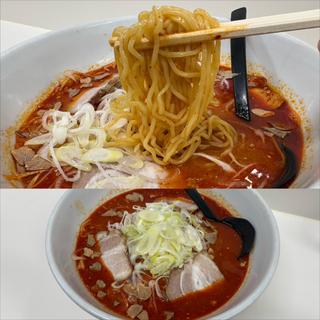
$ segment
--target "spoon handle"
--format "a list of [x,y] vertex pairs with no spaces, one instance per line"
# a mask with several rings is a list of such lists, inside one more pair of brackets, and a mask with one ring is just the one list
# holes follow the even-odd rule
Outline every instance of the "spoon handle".
[[207,204],[203,199],[200,194],[196,189],[185,189],[185,191],[188,195],[194,202],[202,212],[207,218],[216,222],[220,222],[220,221],[214,214]]
[[[234,96],[236,115],[241,118],[247,121],[251,120],[250,106],[249,103],[247,81],[246,51],[246,41],[244,37],[231,40],[231,57],[232,73],[239,74],[233,78],[234,92]],[[246,19],[246,8],[244,7],[232,11],[231,16],[232,21]]]

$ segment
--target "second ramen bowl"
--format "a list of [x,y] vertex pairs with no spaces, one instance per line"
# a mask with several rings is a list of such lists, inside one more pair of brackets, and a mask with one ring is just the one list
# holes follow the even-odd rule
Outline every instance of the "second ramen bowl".
[[[46,250],[48,262],[52,272],[59,285],[64,291],[76,304],[95,317],[105,320],[115,320],[120,318],[106,309],[96,301],[81,281],[72,256],[75,245],[78,230],[80,225],[97,206],[124,191],[92,190],[74,190],[66,192],[54,209],[48,224],[46,238]],[[254,225],[256,232],[256,240],[253,252],[251,253],[249,269],[245,280],[237,293],[225,305],[203,319],[215,320],[232,319],[255,301],[267,287],[272,278],[277,266],[279,255],[279,235],[275,219],[271,210],[257,193],[251,190],[201,190],[206,196],[215,195],[220,196],[239,213],[241,217],[248,219]]]

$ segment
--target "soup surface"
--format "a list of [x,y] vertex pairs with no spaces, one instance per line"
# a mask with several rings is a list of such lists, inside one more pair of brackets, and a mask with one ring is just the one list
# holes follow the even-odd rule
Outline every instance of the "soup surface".
[[[159,280],[159,287],[162,293],[162,298],[153,291],[149,299],[141,300],[137,299],[127,294],[124,284],[132,280],[128,279],[117,283],[106,266],[101,255],[101,249],[97,235],[102,232],[107,231],[110,225],[121,222],[123,212],[127,211],[131,214],[139,206],[144,207],[148,203],[153,203],[161,201],[179,200],[187,203],[191,201],[183,190],[169,189],[137,189],[119,195],[104,203],[99,207],[81,224],[73,257],[76,261],[76,267],[85,286],[106,308],[125,318],[128,318],[128,309],[133,305],[138,304],[148,315],[149,319],[158,320],[165,320],[172,319],[176,320],[195,319],[208,314],[225,304],[237,291],[243,282],[248,269],[249,257],[238,260],[238,256],[241,250],[241,240],[238,234],[232,229],[222,224],[210,222],[201,215],[201,218],[206,225],[207,230],[215,230],[216,238],[210,242],[206,250],[212,260],[223,275],[223,279],[201,290],[190,293],[172,301],[167,299],[165,292],[169,280],[164,277]],[[230,212],[220,204],[212,199],[204,196],[209,207],[221,218],[231,216]],[[147,272],[143,275],[144,280],[150,280],[151,274]],[[199,215],[196,210],[191,214]],[[87,257],[89,252],[92,257]],[[117,212],[110,216],[111,212]],[[139,315],[136,319],[141,319]]]
[[[232,75],[229,68],[220,65],[220,70],[214,87],[215,99],[209,106],[209,111],[232,125],[238,134],[238,138],[232,150],[232,155],[221,156],[221,152],[216,148],[208,146],[205,150],[197,150],[195,154],[183,164],[175,165],[158,166],[150,170],[142,168],[143,173],[126,168],[122,165],[120,169],[113,165],[112,170],[124,171],[127,176],[147,176],[149,183],[144,182],[140,187],[185,188],[183,187],[252,188],[272,187],[280,177],[284,170],[285,160],[279,145],[283,144],[292,150],[300,167],[303,154],[303,137],[300,120],[298,115],[276,89],[269,85],[265,78],[257,75],[249,75],[248,81],[250,101],[252,113],[252,120],[247,122],[238,118],[234,111]],[[92,164],[90,172],[84,171],[79,172],[80,183],[66,180],[50,159],[44,160],[38,156],[42,145],[32,145],[27,147],[32,159],[28,166],[25,161],[26,154],[16,156],[15,151],[20,149],[28,140],[48,132],[43,126],[43,116],[47,110],[54,109],[61,111],[71,111],[79,101],[90,102],[96,110],[107,92],[97,90],[110,82],[117,73],[116,64],[110,64],[85,73],[74,72],[61,82],[52,88],[48,95],[34,106],[33,112],[29,113],[16,131],[16,138],[15,149],[12,154],[16,167],[16,173],[6,178],[13,183],[21,182],[24,187],[35,188],[64,188],[91,187],[87,183],[93,172],[98,172],[101,168]],[[60,164],[67,176],[75,176],[77,169],[68,162]],[[106,184],[94,184],[93,187],[112,187],[112,180]],[[127,183],[123,184],[117,187],[125,187]],[[217,159],[224,164],[217,164]],[[100,176],[107,175],[100,171]],[[86,94],[91,97],[86,99]],[[96,90],[94,95],[92,90]],[[161,174],[156,173],[161,170]]]

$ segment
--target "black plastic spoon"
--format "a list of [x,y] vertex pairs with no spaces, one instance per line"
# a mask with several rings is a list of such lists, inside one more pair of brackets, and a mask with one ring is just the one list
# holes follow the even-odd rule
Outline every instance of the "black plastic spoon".
[[[239,74],[233,78],[234,90],[234,98],[236,114],[239,117],[247,121],[251,121],[251,115],[248,94],[247,76],[246,55],[246,42],[245,38],[238,38],[234,39],[231,39],[231,59],[232,73]],[[231,21],[238,20],[246,19],[246,8],[242,7],[231,12]]]
[[196,189],[184,189],[188,195],[194,202],[206,217],[210,220],[227,225],[232,228],[238,233],[242,240],[242,249],[238,259],[244,257],[249,254],[253,246],[255,239],[255,230],[252,224],[248,220],[241,218],[231,217],[220,219],[215,216],[214,212],[209,208],[207,204],[203,199],[200,194]]
[[281,176],[277,182],[273,185],[273,188],[286,188],[289,181],[290,182],[291,181],[296,177],[298,170],[297,160],[295,155],[294,152],[283,144],[279,144],[280,147],[285,157],[285,168]]

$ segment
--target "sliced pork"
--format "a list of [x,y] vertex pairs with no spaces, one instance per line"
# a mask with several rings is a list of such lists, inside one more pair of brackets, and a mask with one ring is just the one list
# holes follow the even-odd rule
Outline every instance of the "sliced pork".
[[181,209],[184,209],[190,211],[194,211],[198,210],[198,206],[192,202],[187,200],[183,198],[180,198],[173,200],[169,198],[163,197],[162,197],[158,200],[161,200],[171,204],[173,204],[177,207]]
[[136,188],[140,187],[149,188],[155,188],[159,186],[159,182],[167,176],[167,172],[160,166],[145,160],[143,167],[139,169],[132,169],[127,166],[122,165],[108,164],[103,165],[104,173],[100,172],[96,166],[89,172],[82,172],[79,180],[73,183],[73,188]]
[[90,99],[89,103],[90,103],[95,106],[98,105],[101,100],[105,95],[113,92],[117,89],[121,88],[121,85],[120,80],[118,75],[115,75],[108,83],[98,90],[94,96]]
[[203,253],[198,253],[193,260],[188,263],[181,269],[176,269],[171,272],[166,290],[167,298],[172,301],[190,293],[198,291],[206,288],[213,284],[225,279],[216,264],[207,255]]
[[27,171],[31,171],[44,170],[48,169],[52,166],[50,162],[44,159],[35,153],[31,148],[24,146],[19,148],[12,151],[12,154],[16,161],[19,166],[24,167]]
[[100,86],[92,88],[88,90],[84,93],[72,104],[71,105],[69,111],[72,113],[74,113],[80,109],[80,107],[86,103],[90,103],[91,104],[97,109],[97,105],[106,94],[111,93],[116,90],[116,89],[121,87],[120,81],[118,75],[115,75],[115,76],[106,83],[105,83]]
[[18,164],[24,166],[26,162],[30,161],[35,155],[35,153],[31,148],[24,146],[17,149],[12,150],[12,156],[14,157]]
[[53,166],[52,165],[49,161],[48,161],[44,159],[38,155],[36,155],[30,160],[25,162],[25,167],[27,171],[46,170]]
[[118,230],[113,230],[108,233],[102,232],[97,235],[97,239],[99,242],[101,253],[102,254],[101,258],[104,263],[113,276],[116,281],[121,281],[126,279],[131,276],[132,270],[132,266],[129,260],[127,252],[127,247],[125,243],[125,239]]
[[100,173],[99,172],[98,168],[95,165],[91,170],[90,172],[83,172],[82,170],[81,174],[80,179],[74,182],[73,183],[72,188],[79,189],[87,188],[86,187],[87,185],[93,177]]

